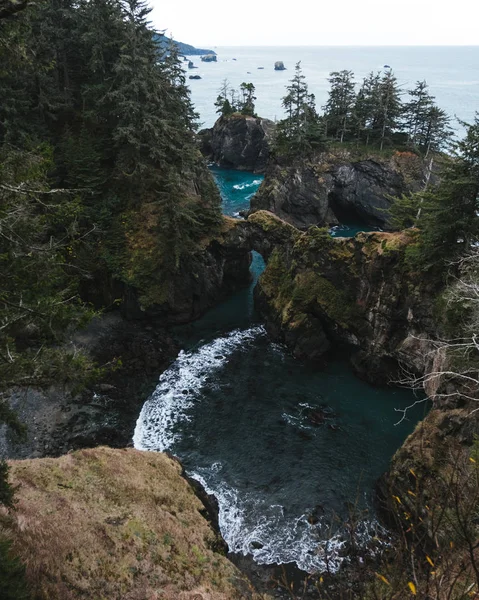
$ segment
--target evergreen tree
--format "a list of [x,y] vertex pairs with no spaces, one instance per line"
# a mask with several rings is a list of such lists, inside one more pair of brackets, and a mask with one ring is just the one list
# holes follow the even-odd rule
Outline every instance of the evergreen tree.
[[422,127],[418,142],[421,149],[427,157],[431,151],[439,152],[448,146],[453,135],[453,131],[450,124],[450,118],[445,111],[434,105],[432,105],[425,116],[425,120]]
[[331,86],[328,100],[324,108],[324,120],[326,124],[326,135],[337,138],[343,143],[345,134],[349,132],[352,122],[353,110],[356,98],[355,89],[354,75],[352,71],[344,70],[340,72],[331,72],[328,80]]
[[445,111],[438,108],[434,101],[434,97],[429,94],[427,83],[423,81],[417,83],[415,89],[408,91],[411,99],[404,107],[404,115],[405,125],[408,136],[408,143],[412,146],[417,148],[427,156],[430,151],[439,151],[447,144],[452,135],[452,131],[450,125],[450,120]]
[[424,127],[427,115],[434,104],[434,99],[429,93],[426,81],[418,81],[415,88],[408,91],[410,98],[410,102],[406,103],[403,110],[406,130],[408,137],[408,143],[413,146],[418,145],[418,139]]
[[[159,46],[148,22],[149,9],[144,2],[133,0],[47,0],[33,5],[17,17],[2,21],[0,32],[0,229],[7,237],[0,238],[0,269],[2,274],[0,351],[7,359],[0,362],[4,382],[12,382],[22,374],[44,381],[60,368],[61,361],[49,346],[52,341],[60,349],[67,322],[73,326],[92,313],[81,303],[84,298],[97,297],[95,287],[112,277],[134,285],[140,281],[146,288],[162,278],[166,285],[205,236],[215,232],[220,220],[220,200],[213,184],[208,181],[194,138],[196,120],[177,47]],[[182,232],[170,227],[177,237],[171,242],[174,258],[169,255],[164,222],[181,222]],[[148,265],[149,244],[162,248],[152,271]],[[43,348],[34,365],[27,349],[35,356],[39,348]],[[73,366],[63,365],[63,372],[72,374]],[[39,359],[48,349],[50,361]],[[169,189],[171,202],[164,202]]]
[[[231,90],[231,86],[228,80],[224,79],[220,88],[218,91],[218,95],[215,104],[217,108],[216,112],[226,117],[236,112],[236,107],[231,103],[229,98]],[[233,93],[234,96],[234,90]]]
[[295,65],[295,73],[286,89],[288,93],[283,99],[282,104],[286,112],[286,118],[278,123],[277,144],[279,150],[293,153],[299,156],[303,156],[314,150],[324,146],[321,123],[315,107],[315,96],[309,93],[308,87],[299,62]]
[[377,107],[373,125],[373,132],[379,133],[380,149],[381,151],[387,142],[391,143],[391,139],[394,132],[400,130],[400,121],[402,114],[402,107],[399,88],[397,80],[392,71],[390,69],[385,72],[380,80],[378,88],[379,104]]
[[374,133],[374,124],[377,111],[380,101],[379,87],[380,81],[380,73],[375,74],[371,72],[364,80],[357,95],[353,112],[354,116],[354,124],[356,135],[356,140],[365,142],[367,146]]
[[479,117],[476,116],[474,123],[468,126],[466,137],[456,145],[455,156],[443,173],[440,185],[435,188],[396,200],[390,211],[395,225],[400,227],[417,226],[421,232],[417,255],[417,260],[422,266],[441,265],[469,249],[471,244],[477,240],[479,233]]
[[249,83],[243,82],[240,86],[240,91],[242,95],[240,103],[240,109],[242,114],[252,116],[255,114],[255,106],[254,101],[257,99],[254,95],[255,91],[255,87],[253,83]]

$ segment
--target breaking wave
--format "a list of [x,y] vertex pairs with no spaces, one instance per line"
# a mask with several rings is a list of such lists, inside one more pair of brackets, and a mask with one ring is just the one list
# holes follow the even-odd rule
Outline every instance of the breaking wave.
[[[231,552],[252,555],[256,562],[263,564],[295,562],[302,570],[309,572],[337,571],[348,556],[347,532],[340,529],[331,533],[331,516],[314,514],[314,507],[303,512],[292,513],[287,506],[272,503],[267,491],[239,489],[228,483],[227,467],[218,461],[208,466],[193,466],[187,473],[201,483],[207,492],[214,495],[218,501],[220,530]],[[190,351],[182,351],[172,365],[161,375],[157,388],[145,404],[138,419],[133,439],[135,448],[143,450],[174,451],[182,436],[182,429],[192,418],[192,409],[204,396],[206,388],[214,389],[217,384],[216,377],[238,350],[249,352],[261,339],[265,344],[266,334],[262,325],[243,330],[237,330]],[[378,525],[373,521],[363,521],[357,533],[357,543],[370,553],[379,536]],[[309,427],[304,414],[317,406],[305,402],[299,404],[297,414],[282,413],[288,423],[301,429]],[[284,356],[284,349],[276,344],[268,344],[269,349],[281,360]]]
[[254,187],[258,187],[262,182],[262,180],[260,179],[255,179],[254,181],[248,182],[233,185],[233,189],[238,190],[243,190]]

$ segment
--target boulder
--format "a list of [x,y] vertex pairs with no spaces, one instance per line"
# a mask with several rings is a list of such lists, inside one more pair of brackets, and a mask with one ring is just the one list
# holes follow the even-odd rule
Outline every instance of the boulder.
[[220,166],[224,167],[257,172],[264,172],[270,153],[270,141],[276,125],[271,120],[237,114],[226,117],[220,117],[212,129],[200,131],[201,149],[206,157]]
[[198,80],[202,79],[200,75],[190,75],[189,78],[191,80]]
[[284,65],[283,61],[276,61],[274,65],[274,70],[279,71],[287,70],[286,69]]

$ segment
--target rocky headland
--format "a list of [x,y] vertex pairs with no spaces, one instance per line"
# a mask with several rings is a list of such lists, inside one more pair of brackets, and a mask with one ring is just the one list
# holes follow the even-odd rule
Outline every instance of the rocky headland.
[[243,115],[236,113],[226,117],[222,116],[216,122],[213,128],[204,130],[199,133],[202,153],[209,160],[222,167],[258,172],[264,172],[270,155],[270,144],[275,128],[274,122],[262,118]]
[[312,225],[323,226],[335,225],[339,222],[358,222],[368,226],[389,229],[389,218],[387,212],[394,198],[423,188],[429,165],[412,152],[394,152],[386,158],[377,152],[336,149],[320,153],[303,161],[291,160],[280,156],[269,162],[264,182],[251,202],[251,212],[267,209],[298,228],[304,229]]

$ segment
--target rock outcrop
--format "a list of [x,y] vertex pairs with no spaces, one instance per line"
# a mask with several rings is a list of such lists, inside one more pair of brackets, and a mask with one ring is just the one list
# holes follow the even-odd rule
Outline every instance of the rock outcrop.
[[102,598],[106,600],[160,598],[167,600],[252,600],[259,598],[241,573],[223,554],[223,543],[203,516],[205,509],[186,480],[181,475],[181,464],[163,454],[130,449],[116,450],[100,447],[69,454],[58,459],[41,459],[11,462],[11,479],[16,488],[17,508],[9,515],[1,514],[0,535],[12,538],[12,550],[25,564],[27,581],[34,597],[39,600],[58,599]]
[[258,172],[264,172],[270,153],[269,145],[276,125],[271,120],[237,114],[226,117],[220,117],[212,129],[204,130],[200,133],[202,153],[210,160],[222,167]]
[[274,69],[277,71],[281,71],[286,70],[286,67],[284,65],[283,61],[276,61],[274,65]]
[[291,164],[283,160],[273,161],[269,164],[263,184],[251,201],[251,212],[258,210],[269,210],[299,228],[306,228],[312,225],[326,226],[348,221],[361,223],[388,229],[388,216],[386,211],[391,206],[392,198],[421,188],[425,168],[421,159],[412,153],[395,153],[392,158],[385,160],[373,156],[359,160],[346,152],[333,154],[327,153],[320,154],[313,160]]
[[331,238],[326,231],[313,226],[304,233],[264,210],[251,214],[245,223],[237,226],[229,236],[235,235],[234,243],[265,253],[269,261],[255,291],[257,304],[265,319],[270,332],[290,346],[297,357],[319,359],[333,346],[344,345],[352,351],[354,366],[360,375],[375,383],[387,382],[396,376],[399,362],[415,373],[423,374],[427,368],[428,352],[432,340],[437,339],[438,327],[434,314],[435,303],[440,291],[437,281],[403,267],[406,249],[415,243],[416,232],[386,233],[378,232],[357,234],[355,238]]

